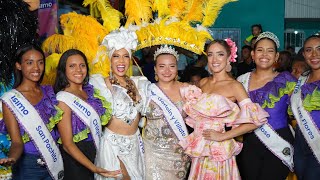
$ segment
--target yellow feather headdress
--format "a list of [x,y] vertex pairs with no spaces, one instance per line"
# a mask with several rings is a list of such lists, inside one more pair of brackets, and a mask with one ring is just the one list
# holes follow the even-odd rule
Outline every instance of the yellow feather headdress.
[[[126,0],[125,9],[126,23],[126,27],[131,30],[136,32],[139,41],[137,49],[141,49],[147,47],[165,44],[177,46],[191,51],[198,54],[202,53],[204,49],[205,41],[213,39],[207,29],[214,23],[219,13],[224,5],[237,0]],[[47,59],[46,71],[44,80],[44,84],[52,84],[58,60],[62,53],[69,49],[73,48],[81,50],[87,56],[89,63],[90,73],[99,73],[107,76],[110,69],[110,62],[106,61],[107,57],[107,50],[105,46],[100,46],[103,39],[106,35],[120,27],[120,21],[123,16],[119,11],[113,8],[108,0],[84,0],[83,5],[90,7],[90,12],[91,16],[85,16],[74,13],[70,13],[62,15],[60,20],[64,35],[55,34],[47,39],[43,44],[44,53],[52,54]],[[96,20],[103,21],[103,26]]]
[[[55,34],[47,38],[42,45],[42,47],[45,53],[50,54],[47,58],[46,63],[46,70],[43,82],[43,84],[53,84],[54,81],[56,68],[58,64],[59,59],[62,53],[70,49],[77,49],[83,52],[86,56],[89,62],[90,73],[100,72],[104,76],[108,75],[110,68],[110,62],[105,60],[109,57],[106,56],[107,52],[106,48],[100,46],[103,39],[111,30],[106,27],[102,25],[94,18],[90,16],[81,15],[74,12],[69,13],[61,15],[60,20],[61,26],[63,30],[63,34]],[[110,29],[116,29],[119,27],[113,27]]]
[[[139,43],[137,49],[141,49],[147,47],[155,45],[167,44],[181,47],[198,54],[203,53],[206,40],[213,40],[207,28],[212,26],[223,6],[229,2],[237,1],[235,0],[148,0],[142,0],[146,2],[151,2],[151,8],[146,8],[143,12],[147,14],[156,14],[155,18],[148,17],[133,21],[130,19],[136,19],[137,14],[139,14],[140,9],[136,8],[134,9],[126,9],[126,15],[128,19],[126,26],[130,29],[135,30],[137,34]],[[126,3],[132,2],[134,0],[127,0]],[[151,22],[146,22],[147,19],[151,19]],[[153,12],[147,13],[148,9]]]

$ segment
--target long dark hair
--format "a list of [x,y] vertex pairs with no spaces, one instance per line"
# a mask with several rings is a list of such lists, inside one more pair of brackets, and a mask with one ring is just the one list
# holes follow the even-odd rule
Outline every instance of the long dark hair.
[[87,59],[83,52],[79,51],[81,50],[74,49],[70,49],[70,50],[65,51],[62,55],[59,61],[57,68],[56,79],[54,85],[54,92],[56,93],[66,88],[69,84],[66,74],[66,67],[67,61],[69,57],[75,55],[79,55],[84,59],[87,71],[87,73],[83,83],[84,85],[88,83],[89,79],[89,69]]
[[[43,55],[44,66],[45,68],[45,55],[42,49],[36,44],[32,43],[28,43],[21,46],[16,52],[14,56],[15,63],[17,63],[21,64],[22,62],[22,56],[26,53],[31,50],[35,50],[41,53],[42,57]],[[21,83],[23,78],[21,70],[18,70],[14,63],[14,79],[15,79],[14,83],[13,88],[17,88]],[[44,72],[43,72],[38,82],[39,85],[42,81],[44,76]]]

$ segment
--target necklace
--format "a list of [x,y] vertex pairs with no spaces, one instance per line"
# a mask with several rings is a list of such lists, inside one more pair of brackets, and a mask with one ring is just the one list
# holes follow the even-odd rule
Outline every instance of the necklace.
[[111,84],[119,85],[120,86],[126,89],[127,91],[127,93],[136,104],[137,102],[137,98],[135,86],[128,76],[125,75],[124,77],[125,79],[126,85],[125,87],[121,86],[118,79],[114,76],[110,77],[110,80]]

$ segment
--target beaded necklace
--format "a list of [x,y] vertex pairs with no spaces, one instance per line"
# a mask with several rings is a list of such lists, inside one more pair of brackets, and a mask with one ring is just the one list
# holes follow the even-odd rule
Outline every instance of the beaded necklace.
[[118,79],[114,76],[113,76],[109,78],[112,85],[113,84],[118,85],[126,89],[127,91],[127,93],[135,103],[139,102],[137,101],[136,90],[135,86],[128,76],[126,75],[124,76],[126,84],[126,86],[125,87],[121,86]]

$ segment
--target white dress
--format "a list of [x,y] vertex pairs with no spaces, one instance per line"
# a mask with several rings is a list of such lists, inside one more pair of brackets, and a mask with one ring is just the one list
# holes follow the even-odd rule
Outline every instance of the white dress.
[[[115,171],[120,170],[120,163],[119,159],[122,161],[126,168],[129,175],[132,180],[141,180],[145,179],[144,150],[144,148],[141,136],[139,130],[133,135],[123,135],[117,134],[113,132],[106,127],[101,138],[99,151],[97,153],[95,164],[99,167],[106,169],[110,171]],[[147,94],[150,83],[145,77],[139,77],[133,80],[138,88],[141,99],[140,103],[135,104],[128,94],[126,93],[126,89],[120,86],[116,85],[112,85],[112,92],[107,87],[103,88],[104,85],[96,84],[97,82],[104,83],[103,77],[94,76],[90,82],[92,84],[96,87],[101,86],[99,90],[104,92],[106,100],[107,99],[112,99],[112,114],[118,119],[122,120],[130,125],[135,119],[138,113],[145,114],[146,110],[146,104],[148,104],[148,98]],[[95,179],[99,180],[114,179],[116,178],[106,178],[99,175],[95,173]],[[115,179],[121,179],[121,176]]]

